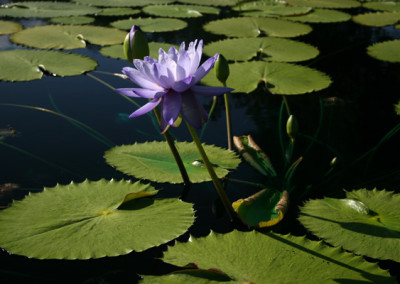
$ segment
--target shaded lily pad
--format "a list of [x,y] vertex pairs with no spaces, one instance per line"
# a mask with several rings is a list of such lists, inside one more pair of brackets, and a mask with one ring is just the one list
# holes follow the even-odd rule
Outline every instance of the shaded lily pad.
[[103,9],[100,13],[96,14],[99,16],[125,16],[139,14],[141,10],[129,8],[123,7],[121,8],[107,8]]
[[23,26],[20,24],[15,22],[9,21],[0,20],[0,35],[10,34],[21,30],[23,29]]
[[369,9],[376,10],[384,11],[388,11],[395,12],[393,11],[400,12],[400,2],[390,1],[375,1],[373,2],[367,2],[363,4],[364,7]]
[[59,2],[41,1],[34,1],[30,2],[20,2],[8,3],[0,6],[0,16],[14,17],[33,18],[49,18],[65,16],[73,16],[94,14],[100,12],[101,9],[84,5],[77,5],[74,3]]
[[178,0],[177,2],[188,4],[204,5],[209,6],[232,6],[236,5],[238,1],[236,0],[204,0],[200,1],[196,0]]
[[174,0],[133,0],[135,1],[129,0],[111,0],[113,1],[105,0],[72,0],[75,2],[84,4],[89,5],[105,7],[138,7],[150,5],[155,4],[166,4],[174,2]]
[[[256,6],[256,7],[252,9],[249,6],[248,10],[238,10],[243,16],[256,17],[269,17],[292,16],[297,16],[304,15],[311,12],[312,8],[311,7],[291,6],[287,6],[283,4],[279,5],[272,5]],[[259,3],[257,2],[249,2],[249,4],[254,3]]]
[[318,49],[310,45],[300,42],[282,38],[264,37],[262,38],[245,38],[229,39],[211,43],[204,47],[204,53],[210,56],[214,55],[216,53],[222,53],[227,60],[242,61],[249,60],[259,55],[262,59],[270,61],[293,62],[305,61],[316,57],[319,53]]
[[400,40],[391,40],[393,41],[388,41],[377,43],[371,46],[369,46],[367,51],[369,55],[377,59],[390,62],[396,63],[400,63]]
[[53,23],[68,25],[79,25],[88,24],[94,22],[94,18],[93,17],[81,16],[74,16],[72,17],[58,17],[50,19]]
[[327,9],[314,9],[312,12],[305,15],[295,16],[285,17],[284,19],[301,22],[316,23],[326,23],[343,22],[347,21],[351,19],[351,15],[347,13],[339,11]]
[[355,253],[364,255],[378,259],[390,259],[400,262],[400,194],[396,194],[383,190],[371,190],[361,189],[350,192],[347,192],[345,199],[326,198],[318,200],[310,200],[301,209],[299,220],[306,228],[316,235],[334,246],[340,246]]
[[307,34],[311,32],[312,28],[308,25],[297,23],[295,23],[283,20],[267,18],[260,18],[240,17],[238,18],[231,18],[213,21],[212,21],[203,26],[205,30],[212,33],[217,34],[225,35],[229,37],[256,37],[261,35],[264,33],[269,36],[280,37],[295,37]]
[[353,21],[359,24],[370,26],[379,27],[393,25],[400,21],[400,13],[394,12],[377,12],[375,13],[369,13],[353,16]]
[[142,251],[169,241],[185,233],[194,221],[192,205],[174,198],[168,199],[158,199],[150,198],[158,192],[149,185],[145,185],[128,181],[100,180],[95,182],[87,181],[78,184],[58,185],[53,188],[47,188],[41,193],[31,194],[21,201],[15,201],[11,207],[0,212],[0,246],[12,253],[40,259],[86,259],[122,255],[134,251]]
[[25,29],[10,36],[10,40],[15,43],[31,47],[51,49],[51,48],[66,49],[84,48],[87,41],[93,44],[102,45],[109,45],[122,43],[126,35],[126,32],[111,28],[95,26],[63,25],[49,25],[45,26],[38,26],[31,28]]
[[287,0],[285,1],[291,5],[298,6],[304,6],[318,8],[333,8],[337,9],[354,8],[361,6],[360,2],[353,0]]
[[183,29],[187,26],[186,22],[178,19],[162,18],[138,18],[134,19],[119,20],[111,23],[112,26],[119,29],[130,30],[133,25],[137,25],[145,32],[163,32],[174,31]]
[[[126,59],[124,54],[123,51],[123,46],[121,45],[114,45],[112,46],[108,46],[101,49],[100,48],[100,53],[104,55],[112,58],[121,59]],[[159,54],[159,49],[161,48],[167,51],[168,51],[171,46],[176,46],[174,47],[178,48],[178,46],[166,43],[150,42],[149,45],[149,52],[150,52],[149,56],[154,58],[158,58]]]
[[[141,179],[145,179],[157,182],[182,183],[183,181],[178,168],[168,145],[166,142],[162,142],[152,141],[154,142],[139,143],[114,147],[105,153],[105,158],[107,163],[124,173]],[[194,143],[182,142],[177,142],[176,145],[191,182],[197,183],[211,180],[207,170],[204,165]],[[223,177],[229,173],[229,169],[234,169],[239,165],[240,160],[235,153],[221,148],[210,145],[203,145],[211,163],[215,165],[214,170],[219,178]]]
[[152,15],[164,17],[179,18],[184,18],[201,17],[205,14],[210,14],[219,15],[219,9],[212,7],[195,5],[154,5],[148,6],[143,8],[143,12]]
[[[256,231],[246,232],[234,231],[227,234],[212,233],[206,237],[198,238],[191,237],[189,242],[183,243],[178,242],[164,253],[163,261],[182,267],[189,263],[195,263],[198,267],[203,269],[212,268],[228,275],[234,283],[266,283],[266,278],[268,283],[309,283],[311,278],[313,283],[333,283],[337,282],[360,283],[395,283],[387,271],[380,269],[377,264],[368,262],[360,256],[356,256],[341,249],[329,247],[322,242],[311,241],[303,237],[270,233],[263,234]],[[169,283],[162,280],[168,279],[170,275],[156,277],[160,279],[158,283]],[[144,283],[157,283],[154,276],[151,281],[147,282],[147,276],[144,276]],[[205,283],[199,281],[179,282],[173,283]]]
[[43,74],[47,74],[59,76],[68,76],[79,75],[85,72],[90,71],[96,68],[97,62],[90,58],[78,54],[74,54],[56,51],[18,49],[16,50],[0,51],[0,62],[2,62],[0,70],[0,80],[11,81],[28,81],[42,78]]
[[[273,62],[244,62],[242,63],[234,63],[229,65],[230,71],[230,75],[227,81],[227,86],[236,89],[232,92],[240,92],[249,93],[253,91],[257,88],[259,83],[266,84],[267,89],[273,94],[295,95],[308,93],[321,90],[328,87],[331,83],[330,78],[325,74],[314,69],[289,63]],[[207,85],[213,86],[217,86],[218,82],[213,74],[208,74],[201,82]]]

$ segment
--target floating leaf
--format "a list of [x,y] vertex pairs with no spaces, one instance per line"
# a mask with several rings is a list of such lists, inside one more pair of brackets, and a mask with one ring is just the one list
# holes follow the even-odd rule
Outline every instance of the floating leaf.
[[65,16],[73,16],[94,14],[100,12],[101,9],[84,5],[77,5],[73,3],[59,2],[50,2],[46,1],[38,2],[33,1],[31,2],[20,2],[8,3],[0,6],[0,16],[14,17],[35,18],[49,18]]
[[205,14],[212,14],[219,15],[219,9],[214,7],[187,5],[153,5],[143,8],[143,12],[152,15],[164,17],[180,18],[184,18],[201,17]]
[[129,0],[111,0],[113,1],[105,0],[74,0],[72,1],[77,2],[83,4],[96,6],[107,7],[138,7],[150,5],[155,4],[167,4],[175,1],[173,0],[133,0],[135,1]]
[[400,4],[399,2],[391,1],[380,1],[378,2],[367,2],[363,4],[364,7],[369,9],[376,10],[395,12],[394,11],[400,12]]
[[205,5],[208,6],[232,6],[236,5],[238,1],[236,0],[204,0],[200,1],[196,0],[180,0],[176,1],[179,2],[187,4]]
[[211,43],[204,47],[204,53],[210,56],[214,55],[216,53],[222,53],[226,59],[237,61],[242,61],[249,60],[259,55],[262,59],[270,61],[291,62],[296,62],[308,60],[317,56],[319,52],[315,47],[301,42],[287,39],[270,37],[265,37],[261,38],[245,38],[229,39]]
[[29,195],[23,201],[15,201],[11,207],[0,212],[0,246],[12,253],[40,259],[85,259],[126,254],[132,251],[142,251],[169,241],[183,234],[192,224],[194,220],[192,205],[174,198],[168,199],[161,199],[145,198],[158,193],[153,187],[136,182],[99,180],[95,182],[87,181],[78,184],[60,185],[53,188],[46,188],[43,192]]
[[[111,46],[107,46],[100,49],[100,53],[106,56],[118,59],[126,59],[124,54],[122,45],[115,45]],[[179,48],[178,46],[171,44],[166,43],[150,42],[149,44],[149,48],[150,52],[149,56],[154,58],[158,58],[159,54],[159,49],[161,48],[165,50],[166,51],[168,51],[171,46],[175,46],[175,48]]]
[[361,6],[360,2],[353,0],[287,0],[286,2],[290,4],[290,5],[299,6],[304,6],[318,8],[333,8],[337,9],[354,8]]
[[54,48],[63,49],[85,48],[87,41],[93,44],[102,45],[109,45],[122,43],[127,33],[116,29],[104,27],[94,26],[64,25],[48,25],[46,26],[36,26],[32,28],[25,29],[10,36],[10,40],[15,43],[32,47],[50,49]]
[[99,16],[128,16],[138,14],[140,13],[140,10],[136,9],[128,8],[121,7],[123,8],[107,8],[103,9],[100,13],[96,14]]
[[74,16],[72,17],[58,17],[50,19],[53,23],[68,25],[79,25],[88,24],[94,22],[94,18],[93,17],[81,16]]
[[[303,237],[270,233],[263,234],[256,231],[246,232],[234,231],[227,234],[212,233],[206,237],[196,238],[191,237],[189,242],[185,243],[178,242],[164,253],[163,261],[179,266],[183,266],[189,263],[195,263],[200,268],[206,269],[211,267],[227,274],[236,283],[307,283],[311,282],[316,283],[395,283],[387,271],[380,269],[376,263],[367,262],[360,256],[356,256],[341,249],[329,247],[322,242],[311,241]],[[159,283],[169,283],[162,280],[168,279],[169,275],[159,277]],[[174,282],[177,283],[206,283],[202,282],[188,281],[190,282]],[[145,283],[148,276],[144,276]]]
[[326,23],[343,22],[347,21],[351,19],[351,15],[350,14],[339,11],[326,9],[314,9],[312,12],[305,15],[295,16],[285,17],[284,19],[301,22],[316,23]]
[[292,6],[288,6],[283,3],[271,2],[255,1],[253,2],[248,2],[241,4],[233,9],[239,12],[244,16],[260,16],[269,17],[290,16],[301,15],[309,13],[313,9],[310,7]]
[[377,259],[390,259],[400,262],[400,194],[396,194],[383,190],[379,191],[375,189],[373,190],[360,189],[350,192],[346,192],[346,199],[337,199],[325,197],[324,199],[308,201],[301,210],[299,220],[306,228],[316,235],[334,246],[340,246],[357,254],[365,255]]
[[[230,71],[230,75],[227,81],[227,86],[236,89],[232,92],[240,92],[249,93],[255,90],[259,83],[263,82],[271,93],[276,94],[294,95],[308,93],[321,90],[328,87],[331,83],[330,79],[326,74],[311,68],[288,63],[274,62],[252,62],[234,63],[229,65]],[[208,74],[201,82],[207,85],[214,86],[218,85],[218,81],[213,74]]]
[[[182,183],[183,181],[173,156],[167,143],[154,141],[153,142],[139,143],[114,147],[105,153],[105,158],[107,163],[115,167],[120,171],[126,174],[134,176],[141,179],[145,179],[157,182]],[[207,170],[204,165],[194,143],[182,142],[177,142],[176,145],[191,182],[197,183],[211,180]],[[223,177],[229,173],[229,169],[234,169],[239,165],[240,160],[235,153],[221,148],[209,145],[203,145],[208,156],[211,162],[214,166],[214,170],[219,178]]]
[[2,62],[0,70],[0,80],[13,81],[26,81],[43,78],[42,77],[44,73],[60,76],[68,76],[79,75],[85,72],[93,70],[97,65],[97,61],[82,55],[55,51],[41,50],[36,50],[18,49],[16,50],[0,51],[0,62]]
[[10,21],[6,21],[0,20],[0,35],[10,34],[21,30],[23,29],[23,26],[21,24],[14,22]]
[[281,37],[295,37],[307,34],[311,32],[312,28],[306,24],[294,23],[284,20],[265,18],[259,18],[242,17],[238,18],[230,18],[208,22],[204,27],[205,30],[212,33],[217,34],[225,35],[229,37],[256,37],[262,34],[262,32],[270,36]]
[[137,18],[134,19],[119,20],[111,23],[112,26],[120,29],[129,30],[134,25],[138,26],[145,32],[163,32],[174,31],[184,29],[187,25],[187,23],[183,21],[178,19],[160,18]]
[[371,46],[369,46],[367,51],[369,55],[377,59],[390,62],[396,63],[400,63],[400,40],[391,40],[393,41],[388,41],[377,43]]
[[379,27],[387,26],[396,24],[400,19],[400,13],[392,12],[378,12],[374,13],[369,13],[353,16],[353,21],[359,24],[370,26]]

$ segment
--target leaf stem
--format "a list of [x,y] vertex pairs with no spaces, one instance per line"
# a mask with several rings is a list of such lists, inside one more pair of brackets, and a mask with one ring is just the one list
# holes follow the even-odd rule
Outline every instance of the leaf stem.
[[[228,93],[225,93],[224,96],[225,106],[226,118],[227,130],[228,148],[231,152],[232,150],[233,141],[232,132],[231,119],[230,110]],[[224,87],[226,87],[226,82],[224,82]]]

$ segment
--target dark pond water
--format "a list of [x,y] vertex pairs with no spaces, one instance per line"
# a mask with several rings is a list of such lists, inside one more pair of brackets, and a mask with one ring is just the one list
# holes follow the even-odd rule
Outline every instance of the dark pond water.
[[[400,65],[386,63],[370,58],[365,51],[370,44],[392,38],[400,38],[400,31],[389,28],[378,29],[361,26],[351,22],[337,24],[313,24],[314,32],[299,39],[320,48],[320,56],[316,59],[303,64],[327,73],[334,82],[331,87],[318,93],[288,98],[292,111],[298,118],[302,132],[312,136],[317,127],[320,114],[320,98],[324,106],[321,141],[337,150],[349,162],[372,147],[392,128],[400,121],[392,106],[399,101],[400,79]],[[12,106],[0,105],[0,129],[7,129],[10,125],[18,134],[5,137],[0,145],[0,184],[15,183],[20,188],[10,194],[2,193],[1,205],[5,206],[9,198],[21,198],[26,192],[73,181],[131,178],[116,171],[105,163],[103,156],[108,147],[65,119],[42,111]],[[45,77],[41,80],[20,83],[0,82],[0,103],[36,106],[60,112],[88,125],[104,135],[116,145],[156,140],[163,140],[156,128],[150,127],[150,119],[146,116],[134,119],[126,118],[136,107],[87,75],[72,77]],[[136,282],[140,273],[161,274],[172,268],[153,257],[161,257],[164,246],[141,253],[134,253],[124,256],[86,261],[41,261],[0,252],[0,274],[5,283],[38,281],[43,282],[60,282],[111,283],[123,281]],[[380,149],[365,175],[365,168],[359,167],[326,183],[321,177],[333,155],[322,145],[316,145],[305,160],[297,178],[298,186],[303,191],[309,183],[318,185],[306,198],[324,195],[341,196],[343,188],[350,190],[365,187],[393,190],[399,192],[399,175],[390,174],[399,169],[398,134]],[[251,134],[259,145],[270,155],[278,169],[282,166],[278,137],[278,118],[282,98],[260,91],[249,94],[232,94],[232,121],[234,135]],[[216,195],[211,184],[200,184],[192,187],[187,200],[194,203],[198,218],[190,232],[196,236],[206,236],[210,229],[220,232],[227,232],[232,229],[227,217],[214,214]],[[176,44],[202,37],[206,43],[221,38],[204,32],[201,27],[206,22],[217,18],[207,17],[188,21],[188,28],[178,32],[147,34],[151,40]],[[206,143],[226,147],[224,111],[221,98],[211,121],[204,132],[202,139]],[[119,72],[128,63],[102,56],[98,51],[99,47],[90,45],[86,48],[71,51],[86,55],[98,61],[98,71]],[[279,232],[299,235],[307,233],[296,220],[297,207],[293,206],[286,219],[272,230]],[[233,200],[253,194],[256,189],[249,186],[229,184],[229,196]],[[243,163],[231,177],[244,180],[263,181],[260,176]],[[161,196],[178,196],[183,187],[175,185],[155,184],[156,188],[163,188]],[[93,72],[98,77],[115,87],[127,85],[121,79]],[[172,130],[179,141],[192,141],[185,127]],[[0,36],[0,50],[19,48],[8,41],[8,36]],[[20,21],[25,27],[47,24],[46,20],[26,19]],[[382,267],[394,269],[394,264],[390,262],[381,262]],[[299,155],[308,146],[305,141],[298,146]],[[300,204],[306,197],[295,200],[294,205]],[[101,19],[103,25],[107,25],[107,21],[117,19]],[[210,106],[211,100],[203,100],[204,105]]]

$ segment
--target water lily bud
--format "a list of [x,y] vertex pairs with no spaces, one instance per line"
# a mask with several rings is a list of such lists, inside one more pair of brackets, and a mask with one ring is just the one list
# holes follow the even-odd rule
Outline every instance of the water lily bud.
[[291,139],[295,139],[296,136],[298,132],[298,123],[296,118],[292,115],[290,115],[287,121],[286,128],[287,133],[288,135]]
[[222,83],[225,84],[226,81],[229,76],[229,66],[227,61],[224,57],[223,55],[219,54],[217,59],[215,62],[214,68],[217,79]]
[[147,39],[145,35],[138,26],[133,25],[129,33],[126,35],[123,46],[124,54],[127,60],[132,63],[134,58],[135,59],[141,59],[141,61],[144,57],[149,55],[149,48]]
[[330,166],[332,167],[336,166],[338,162],[337,157],[334,157],[330,162]]

